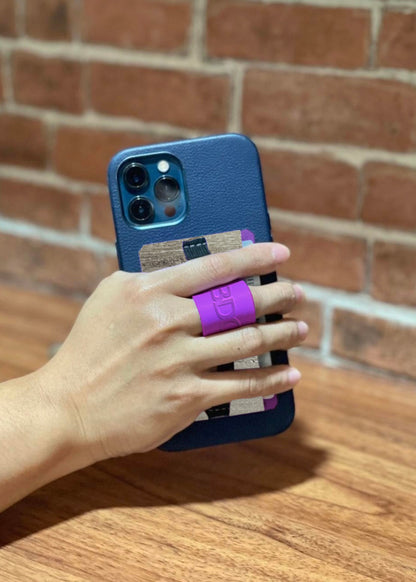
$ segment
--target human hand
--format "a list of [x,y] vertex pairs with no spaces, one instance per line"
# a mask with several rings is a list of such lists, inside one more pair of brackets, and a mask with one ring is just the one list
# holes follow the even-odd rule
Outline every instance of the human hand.
[[[153,449],[193,422],[202,410],[236,399],[268,395],[285,391],[294,386],[301,374],[288,366],[217,372],[213,368],[221,364],[279,349],[288,349],[297,345],[305,338],[308,330],[306,324],[287,319],[272,323],[250,325],[205,337],[201,336],[201,322],[192,295],[210,288],[251,275],[261,275],[272,271],[289,257],[288,248],[274,243],[259,243],[242,249],[206,256],[172,267],[149,273],[127,273],[119,271],[104,279],[86,302],[66,340],[54,358],[39,371],[44,394],[48,400],[65,412],[73,443],[87,451],[91,462]],[[288,283],[277,282],[251,289],[256,307],[256,317],[271,313],[289,313],[303,296],[301,288]]]

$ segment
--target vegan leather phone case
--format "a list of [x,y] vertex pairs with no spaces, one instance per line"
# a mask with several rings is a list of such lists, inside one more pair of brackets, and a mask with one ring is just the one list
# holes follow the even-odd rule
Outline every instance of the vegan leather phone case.
[[[237,246],[229,233],[240,233],[240,247],[244,242],[242,233],[250,233],[251,242],[266,242],[272,240],[257,149],[249,139],[242,135],[229,134],[135,148],[118,153],[111,161],[108,172],[110,195],[117,240],[116,245],[120,269],[135,272],[150,270],[192,259],[196,248],[183,252],[183,242],[193,240],[204,239],[209,252],[216,252]],[[176,156],[182,167],[187,198],[187,211],[182,221],[158,228],[144,229],[133,228],[125,219],[119,188],[119,170],[125,162],[156,154]],[[290,390],[276,397],[271,396],[269,406],[259,404],[255,412],[239,409],[236,414],[224,414],[224,407],[216,414],[207,415],[198,419],[161,446],[162,450],[177,451],[276,435],[289,427],[294,417],[294,393]],[[269,356],[269,363],[276,365],[288,363],[286,351],[272,351]],[[260,277],[260,284],[266,284],[276,280],[275,272]],[[280,315],[266,315],[264,321],[277,321]],[[215,243],[213,235],[224,235]],[[247,362],[241,367],[249,367]]]

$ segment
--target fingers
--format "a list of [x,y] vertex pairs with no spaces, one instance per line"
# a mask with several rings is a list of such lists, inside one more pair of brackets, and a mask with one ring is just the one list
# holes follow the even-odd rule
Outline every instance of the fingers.
[[205,410],[210,407],[237,399],[258,397],[260,396],[264,397],[284,392],[292,388],[297,384],[301,377],[300,373],[296,368],[292,368],[288,366],[273,366],[271,367],[231,371],[213,372],[207,372],[201,377],[200,394],[201,407]]
[[275,243],[257,243],[247,247],[222,253],[217,253],[194,259],[178,265],[153,272],[152,275],[161,287],[178,296],[187,297],[210,288],[252,275],[261,275],[274,271],[277,264],[284,262],[289,258],[290,252],[288,248],[283,245]]
[[193,363],[196,369],[203,370],[251,356],[256,356],[274,350],[287,350],[299,344],[306,336],[308,332],[308,327],[306,323],[293,320],[282,320],[277,322],[265,324],[255,324],[220,333],[205,337],[193,338],[189,345],[189,361]]
[[[259,286],[250,286],[250,290],[254,299],[256,315],[256,319],[268,314],[278,313],[283,315],[293,310],[296,305],[304,300],[304,293],[301,287],[297,284],[293,285],[289,283],[277,282]],[[180,298],[181,304],[181,315],[184,328],[192,335],[199,336],[202,332],[200,316],[194,302],[190,299],[186,299]]]

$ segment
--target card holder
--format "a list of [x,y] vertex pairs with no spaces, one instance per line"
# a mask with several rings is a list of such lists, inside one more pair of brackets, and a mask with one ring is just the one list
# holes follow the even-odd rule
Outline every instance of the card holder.
[[[139,252],[139,258],[142,272],[148,272],[175,265],[209,254],[237,249],[255,243],[253,232],[245,229],[188,238],[143,245]],[[213,418],[232,416],[237,416],[270,410],[276,407],[279,401],[276,394],[269,397],[257,397],[246,399],[239,399],[213,407],[201,413],[194,421],[208,421]],[[218,367],[217,371],[265,367],[272,365],[271,353],[267,352],[261,355],[242,359]],[[261,285],[260,276],[252,276],[244,279],[249,286]],[[266,317],[257,318],[258,323],[266,323]]]

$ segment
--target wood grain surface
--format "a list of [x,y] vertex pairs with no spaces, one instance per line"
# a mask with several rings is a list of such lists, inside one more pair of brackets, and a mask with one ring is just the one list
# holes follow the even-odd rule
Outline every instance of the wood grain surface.
[[[180,453],[154,452],[105,461],[47,485],[0,515],[0,578],[1,582],[52,581],[216,582],[227,581],[325,582],[416,581],[416,386],[350,371],[327,369],[294,356],[305,377],[296,391],[297,419],[289,431],[277,437]],[[0,286],[0,381],[35,369],[47,360],[51,345],[64,339],[80,306],[78,302]]]

